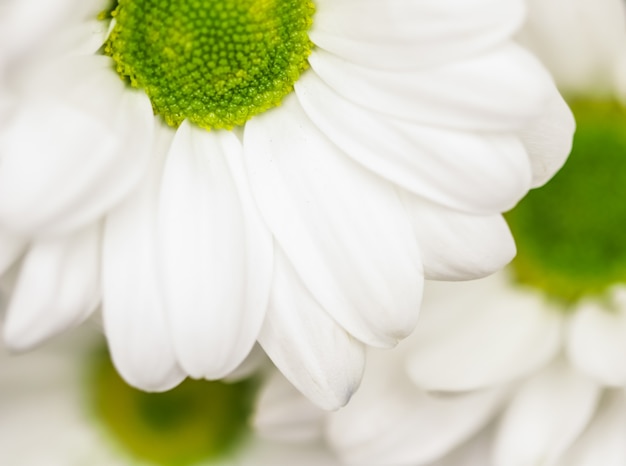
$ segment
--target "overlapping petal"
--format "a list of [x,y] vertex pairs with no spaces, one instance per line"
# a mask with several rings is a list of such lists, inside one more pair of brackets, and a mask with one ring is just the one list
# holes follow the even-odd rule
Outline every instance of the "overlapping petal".
[[250,121],[245,129],[244,146],[248,171],[255,196],[264,219],[298,275],[315,300],[347,331],[365,343],[378,346],[390,346],[406,336],[415,325],[419,308],[423,278],[419,253],[407,216],[393,187],[352,162],[311,123],[294,97],[289,96],[279,112],[269,112]]
[[541,296],[528,293],[507,291],[505,277],[495,276],[483,279],[481,284],[472,283],[465,286],[475,288],[473,298],[459,289],[460,299],[453,295],[431,301],[412,339],[412,347],[407,359],[406,370],[413,381],[419,386],[429,390],[463,391],[484,388],[508,382],[536,370],[553,358],[560,346],[562,320],[557,312],[546,312],[546,305]]
[[531,177],[530,164],[526,151],[518,138],[510,134],[481,134],[457,131],[447,128],[420,125],[367,110],[341,97],[314,74],[309,74],[296,83],[296,94],[307,115],[324,134],[329,139],[348,156],[378,175],[426,199],[463,211],[479,214],[490,214],[510,209],[529,190]]
[[0,134],[0,155],[2,159],[0,170],[0,223],[15,231],[39,235],[45,232],[65,232],[93,221],[126,195],[140,179],[149,159],[153,126],[153,118],[149,100],[144,94],[126,89],[123,82],[109,71],[110,61],[105,57],[81,57],[57,64],[57,69],[41,71],[56,72],[55,79],[58,85],[43,90],[20,104],[16,113]]
[[486,216],[467,214],[433,204],[407,192],[402,192],[402,198],[420,247],[424,268],[425,278],[433,280],[463,280],[483,277],[501,269],[514,257],[516,250],[513,238],[505,221],[501,215],[490,215]]
[[415,122],[460,130],[501,131],[516,131],[540,115],[554,89],[552,79],[543,66],[528,51],[514,44],[504,44],[484,54],[439,67],[433,67],[422,70],[401,71],[379,70],[351,63],[324,51],[316,51],[308,58],[315,73],[338,94],[359,106],[391,116]]
[[37,241],[30,248],[23,260],[16,283],[11,295],[3,331],[4,341],[11,349],[18,350],[29,349],[56,334],[81,323],[95,310],[100,300],[100,226],[96,224],[70,235]]
[[163,285],[167,316],[179,361],[184,370],[194,377],[218,378],[226,375],[241,363],[253,347],[264,318],[269,296],[272,266],[272,247],[271,236],[259,218],[247,184],[243,168],[241,144],[233,133],[224,131],[207,132],[184,122],[177,131],[166,160],[161,188],[158,219],[159,269]]
[[521,25],[525,11],[524,2],[518,0],[503,2],[496,0],[442,0],[429,2],[409,0],[318,0],[315,22],[310,37],[316,45],[347,60],[376,68],[407,69],[423,67],[446,62],[465,56],[472,56],[501,42],[508,37]]
[[325,409],[336,409],[346,404],[359,385],[365,362],[365,348],[328,315],[306,289],[281,250],[277,247],[275,251],[274,277],[267,316],[258,341],[275,364],[295,386],[314,402]]
[[574,371],[561,360],[557,360],[547,368],[526,381],[518,391],[504,414],[500,424],[497,436],[494,442],[493,463],[499,466],[518,466],[541,463],[553,464],[580,434],[593,414],[600,392],[600,387],[589,378]]
[[329,419],[327,434],[330,442],[343,460],[349,464],[360,465],[394,464],[398,466],[423,464],[441,457],[484,425],[504,400],[505,390],[493,389],[450,397],[428,394],[410,383],[395,366],[394,360],[385,359],[382,353],[380,359],[368,367],[361,388],[347,407],[331,415]]
[[156,221],[160,182],[162,173],[165,149],[169,146],[173,132],[168,129],[160,129],[155,140],[154,158],[146,177],[126,200],[109,213],[105,226],[103,250],[103,321],[111,356],[117,369],[127,382],[144,390],[155,391],[167,390],[178,384],[186,376],[178,364],[165,308],[157,258]]

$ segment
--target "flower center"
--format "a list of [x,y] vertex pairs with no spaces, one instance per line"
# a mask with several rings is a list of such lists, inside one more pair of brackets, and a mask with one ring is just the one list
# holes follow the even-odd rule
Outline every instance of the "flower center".
[[144,90],[151,100],[155,114],[161,115],[169,125],[176,127],[186,119],[205,129],[230,129],[243,124],[253,116],[279,105],[283,98],[293,90],[293,85],[308,66],[307,59],[313,46],[307,35],[315,9],[311,0],[119,0],[111,15],[116,21],[104,47],[104,53],[115,61],[117,72],[133,86]]
[[626,238],[624,230],[626,223],[626,110],[615,102],[577,101],[572,106],[577,122],[573,150],[568,161],[560,172],[545,187],[531,192],[507,217],[518,245],[518,255],[512,265],[517,281],[542,289],[545,293],[566,303],[572,303],[584,296],[601,294],[613,284],[626,282]]
[[201,461],[206,464],[219,459],[234,449],[248,434],[248,419],[252,411],[253,400],[257,385],[254,380],[232,383],[187,380],[174,389],[164,393],[146,393],[130,387],[121,379],[112,365],[107,353],[99,353],[92,367],[93,372],[90,381],[90,400],[98,420],[103,422],[108,432],[128,454],[136,459],[166,466],[185,466],[195,464]]

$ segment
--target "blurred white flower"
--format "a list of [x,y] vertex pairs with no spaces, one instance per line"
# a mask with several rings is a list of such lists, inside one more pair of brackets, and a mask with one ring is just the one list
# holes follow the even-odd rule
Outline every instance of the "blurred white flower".
[[483,276],[504,265],[514,255],[514,245],[500,213],[512,207],[530,188],[544,183],[563,164],[571,142],[573,120],[548,74],[533,56],[510,40],[524,18],[522,0],[316,0],[314,17],[308,0],[271,4],[258,0],[212,0],[187,9],[184,2],[156,2],[144,10],[140,0],[109,1],[55,0],[49,17],[36,0],[4,0],[3,34],[16,40],[1,54],[3,94],[11,96],[0,132],[0,266],[19,268],[5,318],[4,339],[11,349],[25,350],[87,318],[101,303],[104,327],[116,366],[129,383],[147,390],[167,390],[188,376],[211,379],[224,377],[242,362],[256,341],[295,385],[320,406],[331,409],[345,404],[360,382],[366,346],[391,347],[411,332],[417,320],[424,278],[457,280]]
[[623,0],[528,0],[529,10],[528,20],[520,35],[519,39],[542,59],[554,76],[561,90],[571,95],[581,94],[587,96],[593,94],[626,97],[626,9]]
[[[184,385],[166,394],[145,394],[125,385],[106,361],[94,355],[94,348],[103,343],[96,332],[82,329],[61,341],[54,342],[25,355],[9,356],[2,350],[0,358],[0,464],[15,466],[224,466],[333,466],[337,461],[321,446],[293,446],[262,440],[249,434],[244,419],[240,419],[236,405],[250,404],[250,393],[242,397],[242,391],[222,383],[222,392],[216,392],[209,382],[199,382],[195,390],[187,390]],[[214,439],[224,439],[225,425],[230,427],[229,435],[237,434],[241,439],[228,449]],[[207,412],[214,414],[209,417],[201,418]],[[111,411],[103,417],[103,408]],[[214,449],[203,447],[204,441]],[[115,419],[118,424],[111,425],[111,419]],[[242,432],[233,431],[233,425]],[[229,390],[234,392],[229,399]]]

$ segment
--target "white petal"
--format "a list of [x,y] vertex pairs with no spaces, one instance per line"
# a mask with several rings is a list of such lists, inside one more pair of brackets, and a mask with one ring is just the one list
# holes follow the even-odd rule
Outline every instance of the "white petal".
[[413,385],[396,365],[394,350],[381,354],[374,364],[369,360],[362,386],[347,407],[330,415],[327,434],[330,443],[344,461],[354,465],[416,465],[435,460],[449,452],[482,427],[492,416],[503,400],[504,390],[490,390],[450,397],[429,395]]
[[425,278],[435,280],[464,280],[484,277],[502,268],[514,257],[516,250],[514,240],[506,223],[501,215],[482,216],[463,213],[432,204],[404,191],[402,197],[420,246],[424,268]]
[[516,0],[507,1],[497,0],[449,0],[427,1],[403,0],[318,0],[316,16],[310,35],[313,42],[318,46],[351,61],[374,67],[402,69],[413,68],[449,61],[459,57],[473,55],[502,41],[513,33],[522,22],[524,15],[524,2]]
[[140,178],[148,161],[154,119],[149,101],[143,92],[129,90],[110,68],[110,60],[105,57],[89,57],[61,63],[68,68],[51,76],[51,80],[66,80],[61,91],[54,86],[22,103],[13,120],[3,129],[0,142],[1,165],[0,170],[0,223],[13,230],[33,234],[66,231],[79,227],[95,219],[129,192]]
[[280,372],[274,371],[264,383],[256,403],[253,424],[256,432],[263,437],[278,441],[304,443],[321,439],[322,435],[323,422],[326,412],[313,404],[306,398],[290,383],[286,380]]
[[276,246],[274,277],[268,312],[259,340],[260,344],[274,363],[293,384],[312,401],[324,409],[336,409],[346,404],[360,383],[365,361],[364,346],[354,339],[330,317],[325,312],[307,291],[280,249]]
[[107,7],[106,1],[85,2],[78,0],[49,0],[45,2],[38,0],[5,0],[0,3],[0,41],[3,45],[0,55],[0,73],[5,60],[24,58],[30,52],[39,52],[41,48],[49,44],[51,38],[58,32],[84,22],[88,18],[92,18],[96,16]]
[[193,377],[219,378],[226,375],[241,363],[253,347],[263,320],[269,295],[272,265],[272,246],[271,237],[257,215],[253,201],[248,191],[242,165],[241,145],[233,133],[225,131],[208,132],[184,122],[176,132],[165,166],[161,191],[158,225],[162,261],[160,265],[166,300],[168,318],[180,364]]
[[497,466],[522,466],[538,464],[554,464],[586,426],[594,411],[599,393],[599,386],[588,378],[578,373],[562,361],[558,360],[552,365],[529,380],[521,387],[503,416],[494,444],[493,461]]
[[16,285],[11,297],[3,331],[6,344],[13,350],[25,350],[66,329],[80,324],[96,307],[100,298],[99,270],[100,266],[100,228],[96,225],[64,237],[41,240],[33,244],[24,259]]
[[155,142],[154,158],[146,177],[132,194],[108,215],[104,235],[103,278],[103,320],[112,358],[118,371],[128,383],[143,390],[156,391],[167,390],[181,382],[185,376],[177,363],[168,322],[163,303],[162,289],[158,275],[156,233],[156,219],[159,185],[162,173],[164,154],[169,146],[171,129],[161,129]]
[[576,313],[572,316],[567,343],[567,352],[571,361],[579,370],[596,379],[603,384],[613,386],[626,386],[626,301],[624,297],[626,290],[622,288],[613,292],[621,296],[622,306],[615,306],[612,310],[604,303],[592,301],[582,303]]
[[553,94],[543,115],[536,119],[521,132],[522,140],[527,150],[532,164],[533,180],[532,187],[538,187],[547,182],[564,164],[572,148],[573,136],[576,124],[571,111],[556,89]]
[[324,51],[315,51],[309,58],[312,68],[329,87],[346,99],[360,106],[391,116],[414,122],[466,130],[499,131],[517,131],[541,114],[553,90],[553,81],[544,67],[528,51],[512,43],[507,43],[487,53],[443,66],[426,70],[406,71],[378,70],[350,63]]
[[7,270],[26,249],[27,241],[24,237],[19,236],[4,230],[0,229],[0,275],[4,274]]
[[559,466],[626,466],[626,393],[622,390],[611,390],[606,392],[600,403],[597,411],[588,428],[565,455]]
[[412,123],[367,110],[344,99],[327,86],[314,73],[304,75],[296,85],[296,93],[307,115],[324,134],[347,155],[375,173],[426,199],[464,211],[481,214],[490,214],[510,209],[526,194],[531,182],[530,164],[527,153],[518,138],[512,135],[477,132],[468,132]]
[[[557,311],[551,309],[542,296],[524,291],[516,291],[500,277],[496,276],[465,284],[451,283],[446,286],[448,296],[425,302],[423,315],[425,322],[420,322],[411,341],[412,345],[407,362],[407,372],[417,385],[428,390],[461,391],[478,389],[510,381],[534,370],[547,363],[555,354],[561,343],[561,319]],[[477,289],[464,294],[464,290],[473,286]],[[432,314],[435,322],[430,323],[426,320]]]
[[622,0],[530,0],[528,21],[522,38],[546,64],[554,75],[561,89],[570,93],[582,93],[588,95],[594,91],[610,93],[614,90],[615,65],[619,62],[619,57],[624,55],[623,45],[626,41],[626,7]]
[[418,313],[423,279],[417,245],[407,217],[393,188],[350,160],[326,139],[307,119],[294,96],[289,96],[280,108],[266,113],[248,122],[244,136],[244,148],[253,190],[264,219],[305,285],[319,304],[350,333],[367,344],[390,347],[408,334],[415,325]]

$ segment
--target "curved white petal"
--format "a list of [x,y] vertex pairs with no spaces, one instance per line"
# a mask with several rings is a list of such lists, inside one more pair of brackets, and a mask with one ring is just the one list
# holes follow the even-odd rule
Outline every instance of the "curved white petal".
[[329,442],[338,454],[346,463],[356,465],[409,465],[424,464],[442,457],[476,432],[491,418],[504,399],[505,391],[501,389],[493,389],[455,396],[441,396],[429,394],[417,388],[406,377],[395,354],[396,350],[377,353],[375,360],[368,358],[368,364],[362,384],[350,403],[343,409],[330,415],[327,431]]
[[553,90],[553,81],[545,68],[527,51],[518,45],[507,43],[479,56],[473,55],[461,61],[430,69],[411,71],[378,70],[350,63],[324,51],[314,51],[309,58],[313,71],[335,92],[353,103],[384,114],[414,122],[465,130],[498,131],[517,131],[541,114]]
[[154,119],[149,99],[142,92],[129,90],[114,72],[107,57],[95,56],[65,61],[47,72],[54,74],[49,78],[56,83],[23,101],[14,117],[0,133],[0,223],[9,229],[30,234],[62,232],[77,228],[95,219],[126,195],[140,179],[149,159]]
[[266,319],[259,338],[259,342],[268,355],[289,381],[312,401],[324,409],[336,409],[346,404],[360,383],[365,361],[365,353],[364,346],[349,334],[323,310],[306,289],[281,250],[276,246],[274,277]]
[[302,443],[315,441],[321,439],[326,412],[313,404],[306,398],[290,383],[284,377],[280,372],[274,371],[264,383],[255,406],[255,413],[252,422],[257,433],[262,437],[284,442]]
[[66,329],[78,325],[91,314],[100,301],[100,226],[94,225],[73,234],[57,238],[44,239],[34,243],[24,258],[17,282],[11,296],[3,330],[5,343],[13,350],[25,350]]
[[103,321],[112,359],[118,371],[128,383],[143,390],[158,391],[170,389],[182,381],[185,375],[178,364],[163,301],[162,289],[158,274],[156,234],[156,220],[159,188],[162,172],[164,155],[171,141],[170,129],[160,129],[155,140],[154,158],[145,178],[127,199],[109,213],[105,226],[103,246]]
[[347,155],[373,172],[415,194],[437,203],[456,209],[477,214],[490,214],[510,209],[525,195],[531,184],[530,163],[526,151],[518,138],[510,134],[476,133],[413,123],[370,111],[343,98],[329,87],[312,72],[301,78],[295,87],[298,98],[307,115],[324,134]]
[[[451,283],[446,285],[447,296],[425,302],[423,317],[410,341],[412,345],[407,360],[407,370],[414,383],[427,390],[461,391],[477,389],[511,381],[536,369],[547,363],[560,348],[562,320],[558,313],[545,302],[543,297],[530,292],[513,290],[503,277],[496,276],[465,284]],[[473,286],[477,289],[467,293],[463,290]],[[426,319],[432,315],[431,323]]]
[[512,235],[503,217],[499,214],[486,216],[467,214],[435,205],[409,193],[403,192],[402,197],[419,244],[424,265],[425,278],[433,280],[464,280],[484,277],[502,268],[514,257],[516,250]]
[[621,302],[612,309],[608,309],[606,304],[594,301],[585,302],[580,305],[571,319],[567,342],[567,353],[573,365],[586,374],[597,379],[600,383],[611,386],[626,386],[626,289],[622,288],[614,290],[617,300]]
[[318,0],[316,16],[310,35],[312,41],[318,46],[351,61],[376,68],[408,69],[427,66],[453,60],[459,57],[473,55],[510,37],[523,21],[525,9],[524,2],[517,0],[450,0],[428,1],[402,0]]
[[532,464],[554,464],[584,429],[593,414],[600,391],[598,385],[590,379],[572,369],[561,360],[557,361],[527,381],[518,391],[503,416],[494,442],[493,463],[499,466],[524,466]]
[[532,186],[537,187],[546,183],[564,164],[571,150],[576,123],[571,111],[563,99],[555,88],[552,96],[543,115],[533,121],[521,133],[522,141],[528,152],[532,167],[533,179]]
[[608,390],[599,404],[598,409],[587,430],[578,438],[573,446],[564,456],[558,466],[626,466],[626,393],[622,390]]
[[254,345],[264,317],[269,296],[272,266],[272,239],[259,217],[248,189],[241,159],[241,145],[233,133],[225,131],[208,132],[184,122],[177,131],[166,160],[161,188],[158,225],[161,260],[159,266],[164,290],[167,314],[179,363],[192,376],[213,379],[225,376],[242,362]]
[[417,245],[405,212],[393,187],[353,162],[328,140],[307,118],[294,95],[283,101],[282,107],[259,116],[248,122],[244,135],[244,147],[248,171],[255,196],[264,219],[306,287],[321,306],[350,333],[367,344],[378,346],[390,346],[406,336],[414,327],[418,314],[423,278]]
[[26,238],[16,235],[5,230],[0,229],[0,276],[5,273],[8,269],[26,249],[27,244],[28,242]]

